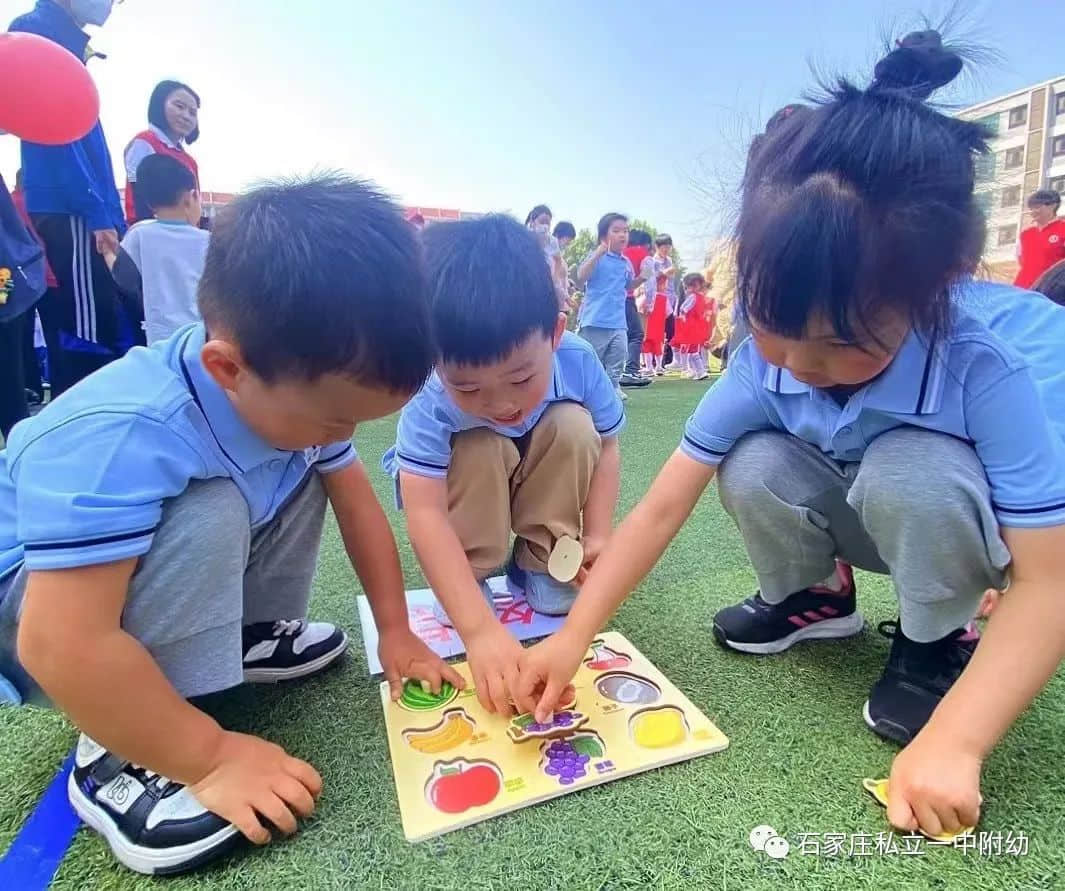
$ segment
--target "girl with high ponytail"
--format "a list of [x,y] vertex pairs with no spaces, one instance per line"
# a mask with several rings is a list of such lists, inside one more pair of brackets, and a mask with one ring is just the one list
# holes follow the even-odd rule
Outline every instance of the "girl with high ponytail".
[[[763,135],[749,157],[737,234],[737,311],[752,331],[689,420],[679,448],[599,558],[561,631],[525,654],[518,695],[543,688],[539,712],[549,712],[607,618],[659,559],[715,475],[722,503],[739,527],[760,588],[756,594],[715,614],[712,635],[727,649],[762,655],[782,652],[800,641],[861,634],[852,565],[891,577],[898,599],[898,619],[878,626],[892,641],[883,670],[861,712],[870,730],[903,746],[891,773],[889,818],[899,828],[937,834],[976,824],[979,815],[981,765],[991,749],[1051,676],[1065,653],[1065,611],[1060,607],[1065,555],[1065,309],[1034,293],[974,279],[984,242],[984,221],[974,198],[975,160],[988,149],[982,126],[944,115],[925,101],[962,71],[963,57],[931,30],[908,34],[879,62],[866,88],[841,80],[804,113],[788,115]],[[972,622],[986,589],[1004,589],[1010,583],[982,638]],[[805,703],[811,713],[838,694],[839,674],[831,673]]]

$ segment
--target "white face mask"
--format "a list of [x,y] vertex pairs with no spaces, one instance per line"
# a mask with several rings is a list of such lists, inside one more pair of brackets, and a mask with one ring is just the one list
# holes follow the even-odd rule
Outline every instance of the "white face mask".
[[72,16],[82,25],[90,24],[102,27],[111,15],[114,0],[71,0],[70,9]]

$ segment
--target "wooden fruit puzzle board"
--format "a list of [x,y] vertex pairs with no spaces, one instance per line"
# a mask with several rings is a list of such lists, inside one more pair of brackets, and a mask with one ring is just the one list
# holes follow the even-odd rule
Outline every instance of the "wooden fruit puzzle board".
[[[405,837],[412,842],[421,841],[577,790],[726,749],[729,739],[618,632],[606,632],[593,644],[574,680],[575,702],[556,713],[550,725],[537,725],[529,714],[507,720],[482,709],[471,687],[461,693],[446,685],[440,696],[425,693],[416,682],[407,682],[401,702],[391,702],[387,683],[380,688]],[[453,667],[470,682],[468,663],[459,663]]]

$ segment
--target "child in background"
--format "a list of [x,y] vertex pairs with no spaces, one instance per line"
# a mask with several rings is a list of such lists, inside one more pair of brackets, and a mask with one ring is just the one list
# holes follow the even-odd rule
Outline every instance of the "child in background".
[[608,213],[601,218],[598,224],[599,244],[577,268],[577,285],[584,288],[584,297],[581,305],[579,335],[590,344],[603,365],[609,379],[621,398],[620,382],[627,358],[628,330],[626,315],[626,293],[640,283],[630,262],[623,253],[628,244],[629,228],[627,216],[617,213]]
[[645,335],[641,351],[645,366],[649,373],[659,377],[664,373],[662,359],[664,349],[666,320],[675,299],[674,278],[674,268],[671,256],[673,244],[670,235],[662,234],[655,239],[655,253],[644,261],[646,265],[640,274],[645,280],[645,313],[647,317]]
[[528,213],[525,224],[535,235],[541,246],[555,285],[560,309],[565,312],[568,302],[568,271],[563,259],[561,246],[551,231],[552,211],[545,205],[538,205]]
[[710,316],[713,311],[706,295],[706,281],[700,273],[689,273],[684,280],[686,297],[680,308],[680,314],[683,319],[681,342],[682,354],[686,356],[687,376],[692,380],[701,381],[709,378],[705,348],[711,334]]
[[123,239],[117,255],[105,255],[115,281],[124,297],[128,315],[143,327],[148,345],[166,339],[182,327],[200,319],[196,303],[198,285],[203,272],[210,235],[198,227],[202,211],[194,174],[188,167],[169,155],[153,154],[146,157],[138,167],[137,196],[154,214],[154,220],[141,222],[131,228]]
[[[660,557],[716,474],[722,503],[738,525],[760,584],[760,593],[715,615],[714,635],[725,648],[753,654],[779,653],[802,639],[846,637],[862,631],[853,578],[839,560],[893,577],[900,617],[879,627],[892,641],[887,661],[861,712],[870,730],[906,746],[891,766],[888,818],[898,828],[936,835],[978,823],[982,763],[1055,671],[1065,653],[1065,613],[1060,606],[1065,553],[1065,309],[1022,290],[973,278],[984,244],[984,218],[974,196],[976,157],[989,151],[982,125],[942,115],[923,101],[959,74],[964,62],[931,30],[908,35],[880,64],[866,90],[841,81],[819,105],[782,123],[750,160],[738,230],[738,302],[752,333],[690,419],[680,446],[639,505],[617,530],[584,586],[562,630],[524,656],[519,696],[547,684],[537,713],[551,710],[604,622]],[[1008,569],[1011,580],[981,639],[970,624],[986,589],[1002,589]],[[841,675],[830,673],[808,703],[815,710]]]
[[[497,620],[486,579],[505,563],[512,529],[517,537],[507,574],[524,586],[527,603],[541,614],[566,614],[577,595],[575,584],[595,561],[611,531],[619,487],[619,435],[625,420],[622,404],[590,345],[567,331],[538,242],[509,217],[497,216],[433,227],[423,234],[430,285],[432,336],[438,350],[436,373],[401,414],[395,448],[385,456],[384,465],[397,478],[411,543],[443,611],[437,617],[457,630],[466,646],[478,699],[487,710],[510,714],[508,696],[514,685],[521,646]],[[549,573],[550,557],[559,549],[584,550],[565,580]]]
[[243,835],[259,845],[270,841],[272,829],[289,836],[313,810],[323,782],[312,766],[262,738],[226,730],[189,700],[247,682],[272,682],[310,676],[339,659],[348,644],[345,632],[329,623],[305,621],[328,502],[381,630],[380,656],[395,699],[404,676],[462,684],[462,679],[409,630],[402,574],[391,529],[350,441],[357,423],[396,412],[424,382],[432,363],[422,257],[415,237],[395,205],[363,182],[334,176],[261,187],[227,206],[217,219],[199,295],[204,323],[191,325],[152,349],[136,349],[83,381],[14,430],[0,459],[0,672],[24,700],[51,700],[82,732],[66,791],[74,809],[126,866],[145,873],[183,871],[218,857]]
[[1042,274],[1032,287],[1033,290],[1043,294],[1059,305],[1065,306],[1065,259],[1052,266]]

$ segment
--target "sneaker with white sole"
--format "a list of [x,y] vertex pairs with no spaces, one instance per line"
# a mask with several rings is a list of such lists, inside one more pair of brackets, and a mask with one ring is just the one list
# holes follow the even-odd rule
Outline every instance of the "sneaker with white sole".
[[68,795],[71,805],[81,820],[105,839],[118,860],[133,871],[150,875],[165,875],[183,872],[199,867],[225,854],[240,844],[243,837],[237,828],[203,807],[185,786],[119,759],[82,733],[75,754],[75,763],[68,780]]
[[858,634],[864,628],[864,620],[856,608],[856,592],[851,569],[847,564],[838,563],[838,572],[844,588],[838,594],[821,587],[811,587],[790,595],[778,604],[768,604],[759,593],[738,604],[720,610],[713,619],[713,635],[722,646],[741,652],[764,655],[781,653],[802,640],[844,638]]
[[279,620],[248,625],[243,628],[243,647],[244,681],[251,683],[273,683],[305,677],[323,670],[342,656],[347,647],[348,640],[344,631],[333,624],[300,620]]

